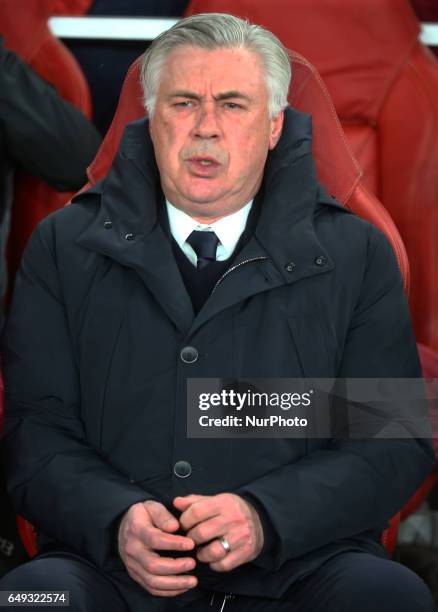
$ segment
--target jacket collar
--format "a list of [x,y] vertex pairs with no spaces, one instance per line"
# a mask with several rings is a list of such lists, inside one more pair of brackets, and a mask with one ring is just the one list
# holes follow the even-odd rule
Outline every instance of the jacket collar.
[[[277,146],[269,155],[265,171],[263,206],[256,232],[256,236],[274,262],[285,283],[295,282],[301,278],[331,270],[334,266],[330,256],[318,240],[314,227],[315,216],[327,205],[346,210],[326,193],[324,189],[318,182],[316,170],[312,155],[312,128],[310,116],[290,108],[285,112],[285,121],[282,136]],[[324,266],[314,263],[322,259]],[[293,274],[289,271],[293,265]]]

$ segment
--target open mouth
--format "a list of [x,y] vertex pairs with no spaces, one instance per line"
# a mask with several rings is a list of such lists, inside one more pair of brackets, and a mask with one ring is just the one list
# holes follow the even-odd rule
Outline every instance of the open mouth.
[[198,156],[200,157],[193,157],[189,158],[189,162],[199,163],[206,166],[213,165],[219,165],[219,163],[215,158],[211,157],[202,157]]
[[187,160],[190,168],[193,173],[197,175],[204,176],[210,176],[216,173],[220,166],[220,163],[216,159],[208,157],[192,157]]

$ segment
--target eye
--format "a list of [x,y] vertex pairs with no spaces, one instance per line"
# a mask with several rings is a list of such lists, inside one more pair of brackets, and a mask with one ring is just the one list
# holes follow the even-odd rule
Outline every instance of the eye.
[[229,109],[231,110],[242,109],[242,105],[239,104],[234,102],[225,102],[224,106]]
[[189,108],[193,106],[193,101],[191,100],[182,100],[174,103],[173,106],[177,108]]

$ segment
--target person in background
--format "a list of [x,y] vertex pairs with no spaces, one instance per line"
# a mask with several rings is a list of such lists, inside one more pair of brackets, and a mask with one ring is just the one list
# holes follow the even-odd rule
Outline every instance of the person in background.
[[94,157],[101,142],[101,137],[91,122],[73,105],[61,98],[53,86],[43,80],[13,52],[5,48],[0,37],[0,250],[1,254],[0,273],[0,294],[3,298],[6,288],[6,268],[5,253],[13,196],[13,180],[15,168],[22,168],[45,181],[56,190],[69,192],[79,190],[87,181],[86,169]]

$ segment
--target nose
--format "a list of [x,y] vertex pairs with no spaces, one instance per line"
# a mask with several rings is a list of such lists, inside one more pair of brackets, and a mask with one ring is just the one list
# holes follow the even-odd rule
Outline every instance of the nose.
[[195,138],[210,139],[217,139],[220,135],[220,128],[216,111],[213,105],[205,104],[200,106],[199,111],[196,118],[196,122],[194,128],[194,134]]

